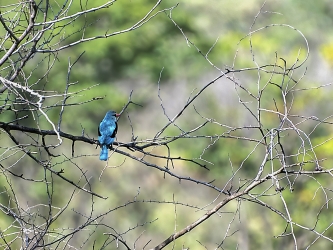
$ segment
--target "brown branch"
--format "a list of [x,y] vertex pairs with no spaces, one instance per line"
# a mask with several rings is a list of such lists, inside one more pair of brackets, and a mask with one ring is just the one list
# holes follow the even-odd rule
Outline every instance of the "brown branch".
[[0,67],[4,62],[8,61],[7,60],[12,54],[16,49],[18,46],[30,32],[34,26],[34,22],[37,14],[37,8],[36,3],[32,0],[30,2],[30,14],[29,23],[27,27],[19,38],[17,38],[5,55],[0,59]]
[[169,244],[175,240],[186,234],[216,213],[217,212],[228,203],[233,200],[241,197],[242,196],[246,195],[254,188],[264,182],[272,178],[273,175],[277,175],[283,171],[283,168],[281,168],[273,174],[266,175],[263,179],[256,180],[258,181],[253,181],[245,190],[241,192],[237,192],[225,198],[212,209],[205,213],[204,215],[194,222],[181,230],[171,235],[165,240],[161,243],[152,249],[153,250],[158,250],[162,249]]
[[[25,132],[42,135],[42,136],[51,135],[57,135],[57,133],[53,130],[42,130],[34,128],[28,127],[23,126],[14,124],[10,124],[3,122],[0,121],[0,128],[2,128],[6,131],[16,130],[17,131]],[[96,144],[97,142],[96,140],[87,138],[88,137],[80,136],[76,136],[66,133],[60,131],[59,134],[61,137],[69,139],[73,141],[82,141],[91,144]]]
[[158,250],[162,249],[169,244],[178,238],[179,238],[189,232],[196,227],[206,220],[211,216],[217,212],[218,210],[231,201],[245,194],[243,193],[245,192],[239,192],[241,193],[236,193],[226,198],[203,216],[196,221],[191,224],[183,229],[171,235],[165,240],[161,243],[152,249],[153,250]]
[[83,187],[81,187],[77,184],[75,183],[71,180],[62,175],[64,172],[64,170],[62,168],[60,171],[56,171],[49,167],[48,163],[45,163],[39,160],[35,157],[34,157],[30,151],[24,149],[23,147],[8,130],[7,132],[12,141],[17,145],[32,159],[36,162],[41,165],[47,170],[59,177],[65,181],[69,183],[79,189],[85,192],[95,196],[103,199],[107,199],[107,197],[104,197],[98,194]]
[[17,43],[21,42],[19,40],[12,31],[6,24],[4,19],[3,19],[1,11],[0,12],[0,21],[3,26],[5,29],[16,42]]

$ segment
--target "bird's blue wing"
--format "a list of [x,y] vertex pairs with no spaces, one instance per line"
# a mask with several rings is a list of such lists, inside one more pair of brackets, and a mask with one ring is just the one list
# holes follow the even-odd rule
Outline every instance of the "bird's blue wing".
[[118,127],[117,122],[115,122],[115,127],[114,131],[111,136],[112,138],[116,138],[115,137],[117,133]]
[[103,119],[98,128],[99,134],[99,140],[100,144],[104,144],[108,145],[112,144],[116,135],[118,127],[116,122],[114,120],[110,119]]

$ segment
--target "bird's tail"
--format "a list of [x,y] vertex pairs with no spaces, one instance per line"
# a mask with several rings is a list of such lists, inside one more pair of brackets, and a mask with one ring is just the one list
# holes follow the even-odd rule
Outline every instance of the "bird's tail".
[[99,159],[103,161],[107,161],[108,157],[108,149],[106,145],[102,145],[102,146]]

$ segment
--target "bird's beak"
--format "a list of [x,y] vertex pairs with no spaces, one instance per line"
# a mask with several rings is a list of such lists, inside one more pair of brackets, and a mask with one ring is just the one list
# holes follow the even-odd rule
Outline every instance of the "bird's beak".
[[117,113],[116,112],[115,116],[118,117],[121,115]]

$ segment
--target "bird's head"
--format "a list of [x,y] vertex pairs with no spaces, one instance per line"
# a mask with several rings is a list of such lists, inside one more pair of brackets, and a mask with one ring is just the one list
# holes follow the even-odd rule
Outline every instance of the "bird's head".
[[106,113],[106,117],[112,118],[116,119],[115,118],[120,116],[120,114],[119,114],[114,111],[109,111]]

